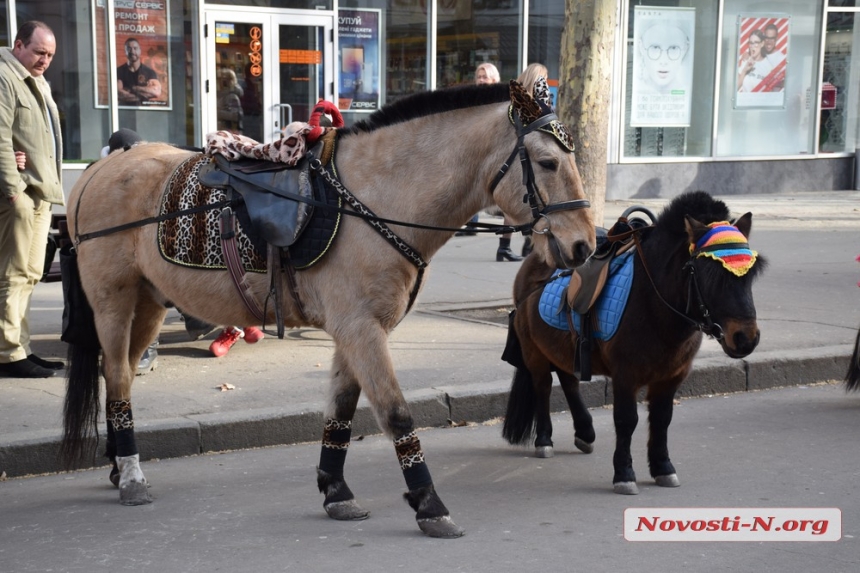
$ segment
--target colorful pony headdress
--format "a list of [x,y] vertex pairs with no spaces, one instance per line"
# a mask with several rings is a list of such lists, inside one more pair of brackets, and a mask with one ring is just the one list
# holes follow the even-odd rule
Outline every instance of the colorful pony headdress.
[[757,257],[757,252],[750,249],[746,237],[733,225],[725,221],[708,224],[709,229],[696,243],[690,245],[690,252],[693,257],[709,257],[721,263],[723,267],[737,276],[744,276],[755,264]]
[[[509,108],[509,120],[514,124],[514,112],[518,115],[521,123],[524,127],[542,117],[553,113],[547,81],[544,77],[540,76],[533,87],[533,95],[529,93],[528,89],[515,80],[510,81],[511,104]],[[560,145],[572,152],[576,149],[571,134],[563,123],[556,118],[544,125],[537,130],[553,135]]]

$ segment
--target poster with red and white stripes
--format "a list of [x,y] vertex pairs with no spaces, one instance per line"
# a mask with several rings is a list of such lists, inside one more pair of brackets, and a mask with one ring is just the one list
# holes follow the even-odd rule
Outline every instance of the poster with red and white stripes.
[[782,108],[785,104],[785,85],[788,56],[790,17],[783,15],[741,15],[738,20],[738,52],[735,103],[735,108]]

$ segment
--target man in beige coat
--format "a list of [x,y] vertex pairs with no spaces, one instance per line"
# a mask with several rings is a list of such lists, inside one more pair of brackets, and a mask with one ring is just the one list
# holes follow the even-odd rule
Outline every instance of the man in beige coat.
[[48,69],[56,49],[56,40],[50,28],[42,22],[30,21],[20,27],[12,48],[0,47],[0,376],[27,378],[42,378],[52,376],[63,367],[63,362],[43,360],[30,351],[29,315],[32,293],[43,273],[51,213],[51,204],[64,204],[61,180],[62,146],[58,112],[43,74]]

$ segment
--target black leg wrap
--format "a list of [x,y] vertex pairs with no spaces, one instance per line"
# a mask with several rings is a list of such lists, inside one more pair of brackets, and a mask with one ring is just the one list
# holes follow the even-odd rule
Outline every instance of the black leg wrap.
[[410,491],[429,486],[432,487],[432,480],[421,449],[420,442],[416,433],[413,431],[394,440],[396,453],[408,487]]
[[319,469],[335,478],[343,479],[343,470],[347,453],[351,438],[351,421],[346,421],[331,419],[327,419],[325,423],[320,458]]
[[134,435],[134,424],[130,401],[126,400],[107,402],[107,422],[110,430],[112,427],[115,447],[115,455],[121,457],[126,457],[139,454]]

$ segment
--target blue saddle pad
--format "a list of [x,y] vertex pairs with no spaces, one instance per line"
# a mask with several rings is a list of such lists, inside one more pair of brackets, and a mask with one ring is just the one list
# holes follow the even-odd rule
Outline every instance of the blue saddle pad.
[[[592,335],[599,340],[609,340],[616,332],[626,307],[633,278],[633,249],[611,261],[607,281],[592,310],[596,316],[596,324]],[[567,331],[569,329],[567,319],[560,310],[563,297],[570,280],[570,276],[554,278],[564,271],[557,270],[552,279],[545,287],[539,302],[540,315],[547,324],[556,328]],[[581,332],[580,315],[572,311],[574,326],[578,334]]]

